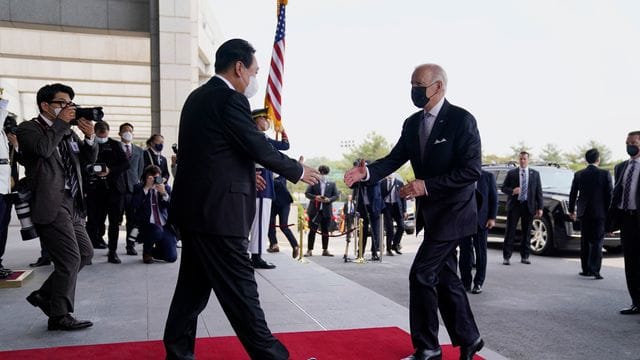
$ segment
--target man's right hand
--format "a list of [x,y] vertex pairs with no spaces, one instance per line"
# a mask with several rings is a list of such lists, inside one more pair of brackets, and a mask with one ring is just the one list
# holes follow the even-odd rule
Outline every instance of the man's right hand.
[[266,181],[260,174],[261,172],[256,171],[256,189],[257,191],[261,191],[265,189],[266,187]]
[[75,106],[67,106],[61,110],[57,117],[67,123],[68,123],[75,118],[76,114],[76,110]]
[[361,160],[358,166],[356,166],[346,172],[344,176],[344,181],[347,186],[350,187],[355,183],[361,181],[367,177],[367,171],[364,160]]
[[519,195],[520,193],[520,187],[517,187],[513,189],[512,194],[513,195]]
[[304,170],[304,173],[302,178],[300,179],[305,183],[310,185],[314,185],[316,184],[320,181],[321,175],[317,169],[304,165],[302,165]]

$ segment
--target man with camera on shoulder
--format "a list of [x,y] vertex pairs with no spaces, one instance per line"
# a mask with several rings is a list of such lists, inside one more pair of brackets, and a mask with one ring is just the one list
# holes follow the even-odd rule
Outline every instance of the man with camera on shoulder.
[[[42,87],[36,94],[37,102],[40,113],[38,117],[20,124],[16,133],[20,147],[26,177],[21,185],[33,193],[30,204],[32,220],[44,246],[50,255],[54,265],[54,270],[40,288],[29,295],[26,300],[34,306],[38,307],[49,317],[48,330],[76,330],[92,326],[92,322],[85,320],[77,320],[70,314],[74,312],[75,287],[77,280],[77,274],[84,265],[90,264],[93,254],[93,250],[85,228],[84,217],[86,212],[83,191],[81,163],[94,163],[97,157],[98,151],[92,122],[83,117],[77,118],[76,106],[72,101],[75,94],[71,87],[61,84],[53,84]],[[83,140],[71,129],[71,124],[77,124],[78,129],[85,135]]]
[[[87,183],[87,203],[88,207],[87,226],[87,231],[94,248],[104,248],[105,221],[107,217],[109,221],[108,232],[108,263],[120,264],[121,262],[116,252],[119,235],[119,227],[122,219],[121,212],[122,203],[126,190],[125,175],[130,166],[127,156],[120,143],[109,137],[109,126],[107,122],[95,122],[94,130],[96,135],[95,139],[99,147],[97,162],[86,167],[88,176]],[[128,247],[127,254],[132,253]]]

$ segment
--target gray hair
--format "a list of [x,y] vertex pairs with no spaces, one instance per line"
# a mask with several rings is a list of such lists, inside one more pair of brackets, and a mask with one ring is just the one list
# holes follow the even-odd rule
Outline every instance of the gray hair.
[[429,63],[416,66],[416,70],[427,71],[431,74],[431,78],[432,82],[441,81],[443,85],[443,89],[446,90],[447,88],[448,77],[444,69],[440,65]]

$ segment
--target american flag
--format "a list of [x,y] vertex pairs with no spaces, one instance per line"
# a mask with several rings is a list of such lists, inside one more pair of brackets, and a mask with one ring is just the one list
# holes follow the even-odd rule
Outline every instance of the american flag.
[[282,128],[281,124],[282,86],[284,67],[285,33],[285,8],[288,0],[278,0],[278,19],[273,49],[265,99],[265,107],[268,109],[269,117],[273,121],[275,131],[280,132]]

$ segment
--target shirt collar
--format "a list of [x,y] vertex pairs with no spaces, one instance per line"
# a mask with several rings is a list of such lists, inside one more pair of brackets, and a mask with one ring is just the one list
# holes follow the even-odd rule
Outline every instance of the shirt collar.
[[40,113],[40,117],[45,121],[48,126],[52,126],[53,124],[53,120],[50,120],[47,116],[42,113]]
[[222,80],[230,89],[235,90],[236,90],[234,86],[233,86],[229,80],[228,80],[223,76],[219,74],[215,74],[214,77],[216,77]]
[[443,105],[445,97],[444,99],[444,97],[440,99],[440,100],[434,107],[427,112],[425,112],[429,114],[435,118],[437,118],[438,115]]

